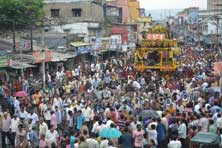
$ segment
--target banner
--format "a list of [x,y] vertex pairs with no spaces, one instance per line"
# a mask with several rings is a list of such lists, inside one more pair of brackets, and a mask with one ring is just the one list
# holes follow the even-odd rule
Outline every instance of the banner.
[[41,63],[44,59],[45,61],[46,62],[50,62],[52,58],[52,55],[51,51],[45,51],[45,58],[44,56],[44,52],[38,51],[34,52],[31,54],[34,56],[35,62],[36,63]]
[[164,40],[165,38],[165,34],[147,34],[147,40]]

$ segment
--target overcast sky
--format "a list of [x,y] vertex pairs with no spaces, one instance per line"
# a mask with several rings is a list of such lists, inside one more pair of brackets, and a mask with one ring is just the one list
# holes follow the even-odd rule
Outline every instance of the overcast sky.
[[141,4],[141,8],[144,8],[149,10],[154,9],[178,9],[185,8],[193,6],[199,6],[200,8],[204,8],[204,10],[207,6],[207,0],[140,0]]

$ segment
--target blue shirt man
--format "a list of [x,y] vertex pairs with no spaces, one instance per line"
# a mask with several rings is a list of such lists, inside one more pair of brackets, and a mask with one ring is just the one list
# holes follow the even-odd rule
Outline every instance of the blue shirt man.
[[79,115],[77,117],[77,130],[80,130],[82,126],[82,125],[85,121],[85,119],[84,115],[83,115],[81,110],[77,111],[79,112]]

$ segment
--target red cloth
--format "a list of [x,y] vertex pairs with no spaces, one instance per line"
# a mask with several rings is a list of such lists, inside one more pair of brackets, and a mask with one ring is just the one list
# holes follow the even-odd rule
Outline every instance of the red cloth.
[[116,122],[116,113],[113,111],[111,111],[110,114],[110,119],[114,122]]

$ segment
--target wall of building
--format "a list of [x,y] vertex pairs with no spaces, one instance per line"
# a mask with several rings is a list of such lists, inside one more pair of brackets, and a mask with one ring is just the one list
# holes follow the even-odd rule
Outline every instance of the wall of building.
[[[215,26],[216,22],[215,20],[207,20],[206,23],[202,24],[203,35],[216,35],[217,33],[217,28],[216,24]],[[220,29],[218,29],[219,36],[222,32],[222,30]],[[222,24],[222,21],[220,21],[220,24]]]
[[137,22],[139,15],[140,2],[137,0],[128,0],[128,4],[130,13],[131,21],[131,22],[135,23],[133,22]]
[[130,12],[128,5],[128,0],[117,0],[113,1],[107,2],[107,5],[113,5],[111,6],[121,7],[122,9],[122,23],[127,23],[131,21]]
[[216,15],[217,14],[219,14],[217,13],[222,14],[222,0],[208,0],[207,3],[207,9],[210,11],[214,11]]
[[[75,2],[57,2],[47,3],[44,5],[44,9],[46,17],[50,18],[56,23],[61,23],[61,24],[77,22],[103,22],[104,20],[104,18],[103,7],[91,2],[92,1],[77,1]],[[59,17],[52,17],[51,14],[51,10],[53,9],[59,9]],[[73,9],[81,9],[81,16],[78,17],[74,16],[73,15]]]

